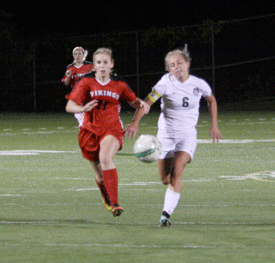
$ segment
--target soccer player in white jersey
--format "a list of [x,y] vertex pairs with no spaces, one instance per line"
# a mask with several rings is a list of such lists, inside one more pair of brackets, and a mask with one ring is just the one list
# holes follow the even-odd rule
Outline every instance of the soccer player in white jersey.
[[[157,137],[161,143],[163,152],[158,161],[159,175],[163,184],[168,185],[165,195],[163,211],[159,221],[159,226],[170,226],[170,217],[177,206],[179,200],[183,182],[182,177],[185,166],[192,160],[197,144],[197,132],[196,127],[199,116],[199,107],[201,96],[206,99],[210,113],[211,118],[210,135],[213,139],[213,143],[223,137],[218,128],[217,115],[217,103],[209,85],[202,79],[189,74],[190,62],[190,57],[186,46],[183,50],[179,49],[174,50],[168,53],[165,58],[165,65],[168,72],[159,80],[145,100],[150,106],[161,97],[161,111],[158,122],[158,130]],[[144,110],[141,108],[136,111],[133,121],[125,130],[127,135],[134,138],[137,133],[140,120],[144,114]]]

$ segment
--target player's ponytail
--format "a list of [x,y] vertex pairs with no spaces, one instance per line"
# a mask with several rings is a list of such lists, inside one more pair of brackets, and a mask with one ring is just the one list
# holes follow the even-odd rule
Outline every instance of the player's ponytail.
[[173,50],[166,54],[165,59],[165,68],[168,72],[169,70],[168,61],[168,57],[172,55],[178,54],[182,56],[185,60],[187,62],[191,63],[191,59],[190,54],[188,51],[188,48],[186,43],[183,49],[177,49]]

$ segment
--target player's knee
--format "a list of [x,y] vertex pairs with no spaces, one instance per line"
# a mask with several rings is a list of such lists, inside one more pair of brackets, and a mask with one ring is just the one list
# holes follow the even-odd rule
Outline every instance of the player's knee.
[[105,156],[100,158],[100,162],[101,166],[103,169],[110,166],[113,162],[114,161],[106,156]]

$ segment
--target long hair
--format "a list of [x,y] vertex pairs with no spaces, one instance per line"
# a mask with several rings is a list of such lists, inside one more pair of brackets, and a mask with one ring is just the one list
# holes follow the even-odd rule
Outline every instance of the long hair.
[[191,63],[191,58],[189,53],[187,49],[187,44],[184,45],[186,46],[182,49],[176,49],[171,51],[166,54],[165,59],[165,70],[169,71],[169,69],[168,60],[169,56],[178,54],[182,56],[185,60],[187,62]]

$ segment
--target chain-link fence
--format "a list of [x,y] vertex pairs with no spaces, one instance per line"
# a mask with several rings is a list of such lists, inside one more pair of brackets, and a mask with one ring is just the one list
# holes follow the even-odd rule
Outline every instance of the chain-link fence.
[[64,97],[70,90],[61,83],[67,65],[73,62],[72,51],[75,46],[81,46],[90,52],[87,58],[88,62],[92,60],[92,53],[99,47],[112,47],[115,61],[115,70],[130,86],[140,98],[144,98],[154,85],[165,72],[164,67],[164,56],[169,51],[187,44],[192,58],[191,67],[191,74],[204,78],[212,87],[219,104],[223,104],[236,101],[261,100],[275,97],[274,84],[275,66],[274,42],[275,14],[266,16],[231,21],[207,22],[201,25],[162,29],[152,28],[145,31],[115,33],[77,37],[45,37],[34,40],[14,41],[8,45],[1,45],[4,47],[2,56],[3,66],[1,81],[1,102],[0,111],[28,111],[32,112],[51,111],[64,111],[66,101]]

